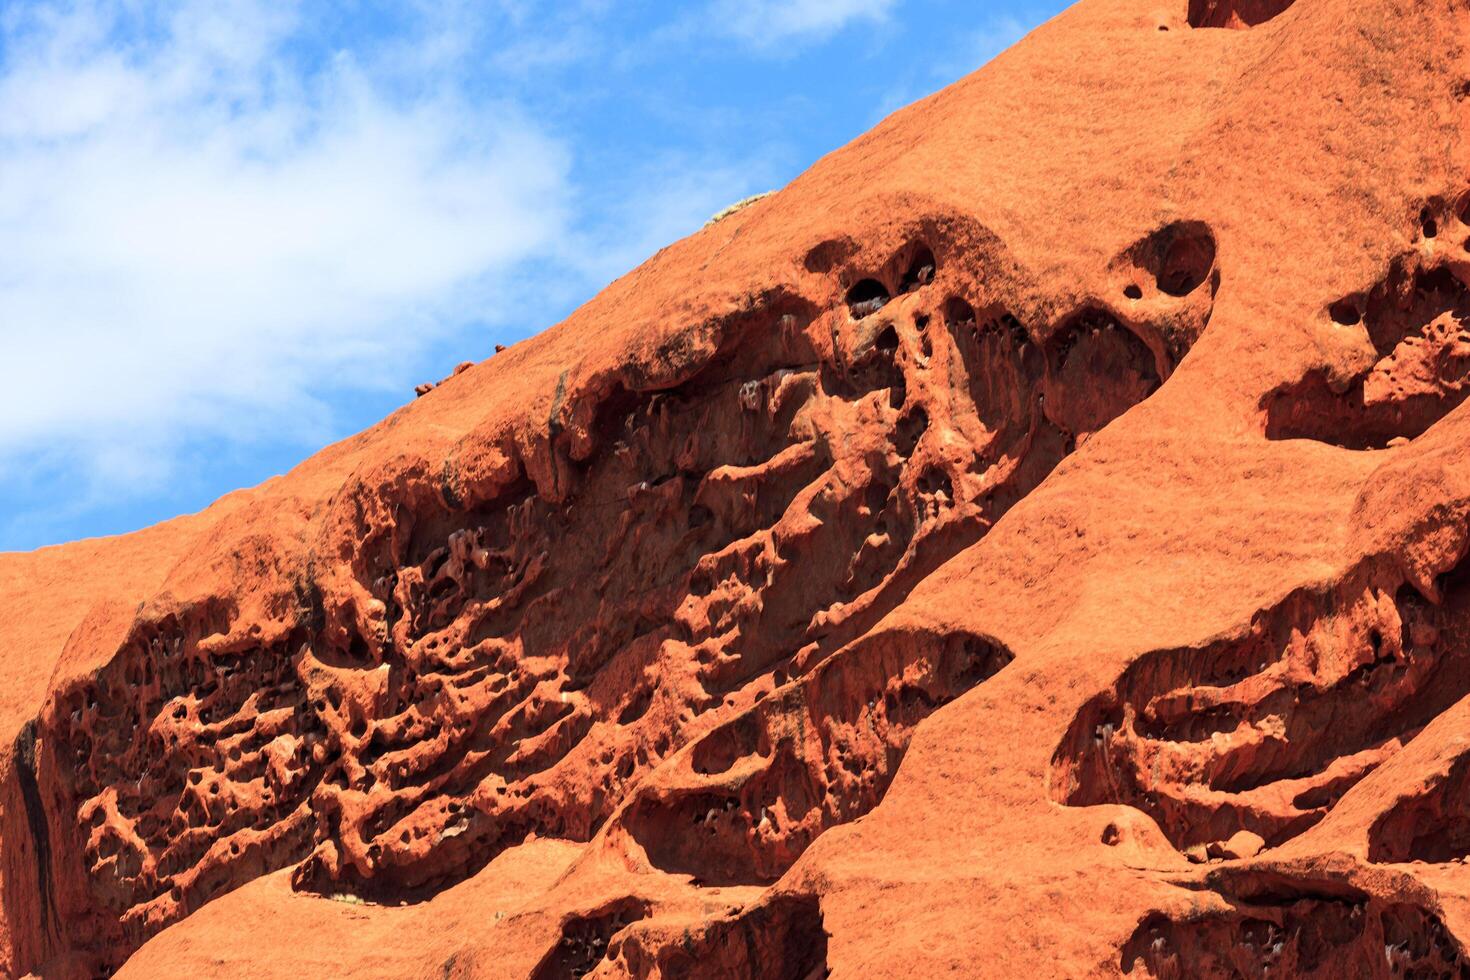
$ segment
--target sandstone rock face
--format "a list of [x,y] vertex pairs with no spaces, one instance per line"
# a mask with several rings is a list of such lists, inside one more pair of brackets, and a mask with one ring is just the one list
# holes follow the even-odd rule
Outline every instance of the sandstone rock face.
[[977,74],[892,118],[791,184],[660,253],[555,328],[450,376],[377,427],[199,515],[131,536],[0,559],[10,684],[0,698],[0,973],[57,976],[758,976],[1465,976],[1470,967],[1470,425],[1470,10],[1457,0],[1084,1]]

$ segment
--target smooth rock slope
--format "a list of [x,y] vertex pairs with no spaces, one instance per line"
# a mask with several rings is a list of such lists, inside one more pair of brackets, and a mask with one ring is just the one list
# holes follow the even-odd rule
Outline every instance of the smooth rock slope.
[[1084,0],[977,74],[891,118],[793,183],[664,250],[557,326],[448,379],[374,428],[200,514],[122,538],[1,557],[0,973],[54,976],[822,977],[939,976],[1466,976],[1470,963],[1470,182],[1470,9],[1460,0]]

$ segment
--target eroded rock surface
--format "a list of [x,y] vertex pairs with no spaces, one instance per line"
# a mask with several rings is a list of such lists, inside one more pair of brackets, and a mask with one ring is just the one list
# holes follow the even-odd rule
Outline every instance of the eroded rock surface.
[[1084,1],[973,77],[900,114],[793,183],[662,252],[553,329],[448,377],[378,426],[199,516],[116,541],[0,559],[0,595],[17,620],[0,626],[18,667],[0,761],[0,973],[300,976],[326,948],[339,975],[538,976],[1457,976],[1470,974],[1470,451],[1469,13],[1458,3]]

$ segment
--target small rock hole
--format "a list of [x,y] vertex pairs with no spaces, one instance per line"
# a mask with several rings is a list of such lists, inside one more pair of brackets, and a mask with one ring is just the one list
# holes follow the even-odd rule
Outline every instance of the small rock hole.
[[973,307],[965,300],[959,297],[952,297],[946,301],[944,309],[944,316],[946,323],[953,327],[969,324],[973,326],[976,321],[976,313]]
[[879,310],[888,303],[891,297],[886,287],[875,279],[864,279],[855,284],[847,293],[846,300],[852,319],[861,319]]
[[933,356],[933,346],[928,330],[931,318],[926,314],[917,314],[914,319],[915,327],[919,335],[921,352],[925,360]]
[[900,292],[907,293],[918,289],[930,283],[933,279],[937,266],[933,253],[927,246],[919,245],[901,281]]
[[1214,264],[1216,248],[1213,236],[1202,226],[1182,225],[1172,229],[1162,255],[1157,280],[1158,289],[1171,296],[1180,297],[1187,295],[1204,282]]
[[1345,326],[1354,326],[1361,322],[1362,317],[1356,303],[1348,298],[1332,304],[1329,311],[1332,319],[1335,323]]
[[839,239],[829,239],[818,244],[809,250],[804,260],[804,266],[807,271],[818,274],[828,274],[854,250],[850,241]]
[[890,355],[896,352],[900,345],[899,337],[894,326],[890,324],[879,335],[875,341],[875,346],[878,350]]

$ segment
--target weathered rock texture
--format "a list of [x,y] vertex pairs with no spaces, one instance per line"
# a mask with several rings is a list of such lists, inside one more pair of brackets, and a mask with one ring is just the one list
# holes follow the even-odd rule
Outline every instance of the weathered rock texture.
[[791,184],[660,253],[558,326],[451,377],[375,428],[201,514],[128,537],[0,558],[0,635],[11,680],[0,699],[0,972],[54,976],[763,976],[1462,976],[1470,973],[1470,300],[1470,9],[1460,0],[1085,0],[976,75],[894,117]]

